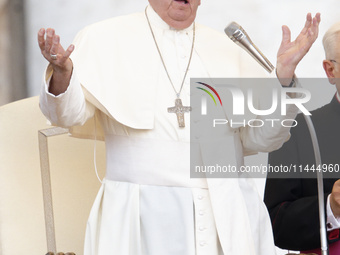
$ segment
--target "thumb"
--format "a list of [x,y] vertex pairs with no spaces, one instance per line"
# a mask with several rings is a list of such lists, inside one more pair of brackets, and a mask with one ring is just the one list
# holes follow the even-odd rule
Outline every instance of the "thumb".
[[291,42],[291,32],[289,28],[287,27],[289,26],[283,25],[282,28],[282,44],[286,44]]

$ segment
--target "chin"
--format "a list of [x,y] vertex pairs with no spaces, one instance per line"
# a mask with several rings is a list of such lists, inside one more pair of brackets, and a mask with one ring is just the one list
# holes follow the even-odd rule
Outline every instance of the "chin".
[[191,12],[185,11],[177,11],[172,13],[168,16],[172,19],[178,22],[184,22],[188,21],[192,19],[191,16]]

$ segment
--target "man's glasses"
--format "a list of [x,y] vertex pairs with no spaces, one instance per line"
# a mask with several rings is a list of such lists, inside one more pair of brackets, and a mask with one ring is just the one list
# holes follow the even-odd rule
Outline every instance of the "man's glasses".
[[339,63],[335,60],[329,60],[334,63]]

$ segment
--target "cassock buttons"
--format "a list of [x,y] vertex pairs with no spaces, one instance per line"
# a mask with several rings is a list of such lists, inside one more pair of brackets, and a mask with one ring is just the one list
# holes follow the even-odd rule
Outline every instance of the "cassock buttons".
[[200,216],[203,216],[204,215],[204,211],[202,210],[200,210],[199,213]]
[[206,244],[206,242],[204,241],[200,241],[199,245],[200,243],[200,246],[205,246]]

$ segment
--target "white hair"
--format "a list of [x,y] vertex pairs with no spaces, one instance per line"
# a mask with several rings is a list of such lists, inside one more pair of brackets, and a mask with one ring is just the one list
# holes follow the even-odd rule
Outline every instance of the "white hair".
[[335,58],[335,53],[337,46],[339,35],[340,37],[340,22],[337,22],[328,29],[323,38],[323,44],[325,52],[326,58],[326,59],[331,60]]

